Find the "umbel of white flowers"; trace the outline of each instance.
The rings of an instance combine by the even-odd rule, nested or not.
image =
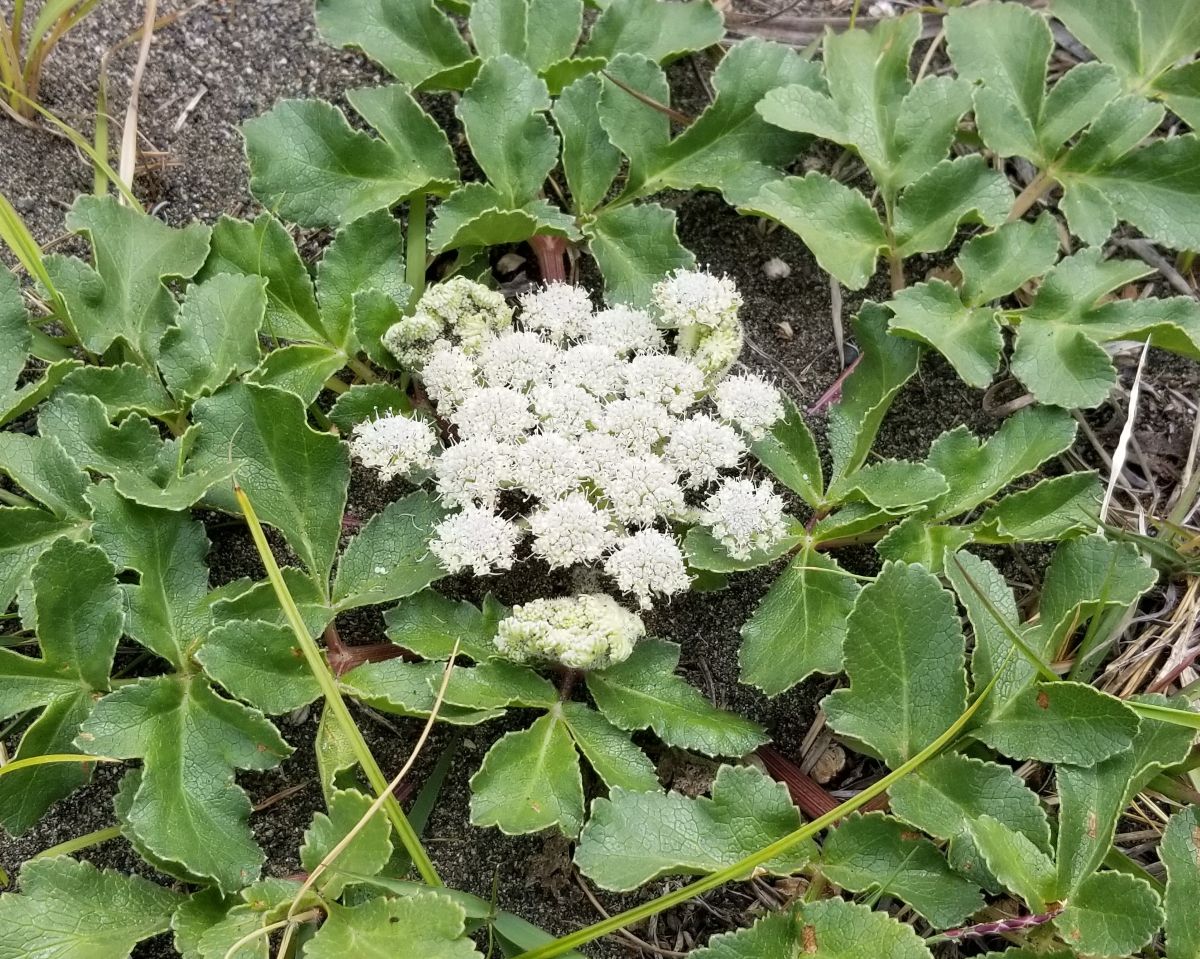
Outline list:
[[[601,564],[621,591],[635,596],[641,607],[689,588],[690,576],[672,524],[703,524],[734,559],[768,549],[788,533],[781,498],[769,481],[755,482],[739,474],[749,446],[785,414],[781,395],[769,382],[754,374],[727,375],[742,349],[741,297],[730,279],[698,271],[677,271],[654,286],[651,311],[619,307],[596,311],[585,289],[551,283],[519,298],[518,318],[499,293],[460,277],[428,289],[414,313],[389,329],[383,343],[419,378],[443,428],[432,417],[393,415],[365,421],[353,431],[353,455],[387,479],[403,475],[415,484],[429,479],[452,512],[435,529],[429,546],[447,572],[469,569],[481,577],[512,568],[520,544],[530,536],[532,553],[554,568]],[[501,629],[512,655],[565,643],[572,648],[548,656],[570,666],[572,659],[616,661],[625,645],[611,638],[611,609],[593,631],[578,631],[576,612],[530,604],[524,618]],[[500,497],[511,490],[504,503],[522,515],[499,512]],[[595,596],[585,604],[588,615],[598,613]]]

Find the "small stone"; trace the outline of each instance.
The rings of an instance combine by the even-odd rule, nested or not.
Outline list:
[[[765,275],[770,279],[775,280],[784,279],[791,275],[791,267],[787,262],[778,257],[773,257],[765,262],[762,268]]]
[[[846,764],[846,755],[842,747],[836,744],[831,744],[815,763],[811,772],[812,778],[819,784],[823,785],[828,783],[843,770]]]

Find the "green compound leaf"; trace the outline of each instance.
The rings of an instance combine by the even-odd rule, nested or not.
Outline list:
[[[578,42],[582,28],[583,0],[474,0],[468,20],[472,39],[481,58],[489,59],[507,55],[520,61],[539,73],[570,57]]]
[[[27,579],[30,569],[40,554],[62,535],[84,532],[82,524],[57,518],[42,509],[17,507],[0,508],[0,601],[7,608],[23,582]]]
[[[655,202],[609,209],[581,227],[591,254],[596,260],[605,282],[605,300],[611,304],[622,303],[641,308],[650,304],[652,286],[663,276],[679,269],[692,269],[695,265],[695,256],[680,243],[676,231],[676,214]]]
[[[490,183],[507,202],[508,207],[520,207],[537,196],[548,174],[558,162],[559,141],[545,115],[551,105],[546,84],[521,62],[508,55],[486,61],[456,107],[456,114],[462,122],[475,159],[486,174]]]
[[[1072,230],[1091,242],[1098,243],[1119,220],[1128,222],[1157,242],[1176,249],[1186,249],[1200,244],[1200,228],[1195,225],[1200,209],[1200,179],[1195,172],[1195,165],[1200,157],[1200,141],[1194,134],[1151,142],[1106,165],[1079,172],[1065,171],[1060,178],[1067,192],[1064,204]],[[1143,121],[1143,128],[1156,126],[1150,123],[1157,115],[1149,115]],[[1084,194],[1072,201],[1072,196],[1080,191]]]
[[[180,864],[190,873],[211,878],[224,891],[236,890],[256,878],[264,857],[249,831],[250,800],[233,781],[234,769],[271,769],[292,751],[262,714],[217,696],[201,678],[176,676],[140,680],[102,698],[82,728],[77,743],[91,754],[143,760],[143,776],[128,815],[129,825],[149,850],[159,857]]]
[[[29,861],[21,870],[21,892],[0,895],[0,959],[127,959],[138,942],[168,930],[172,911],[181,900],[181,896],[137,876],[127,876],[64,857]]]
[[[269,387],[234,384],[196,403],[194,418],[201,430],[192,459],[201,464],[233,462],[237,478],[262,520],[278,529],[324,591],[339,539],[349,473],[348,455],[344,444],[331,434],[315,432],[308,426],[303,404],[295,395]],[[213,504],[233,514],[239,512],[232,490],[217,486],[209,495]]]
[[[970,821],[986,813],[1010,829],[1022,834],[1043,852],[1049,851],[1051,838],[1049,823],[1037,795],[1008,767],[956,753],[947,753],[936,758],[896,784],[889,790],[892,813],[937,839],[949,842],[948,859],[956,870],[979,884],[990,885],[992,877],[988,876],[968,827]]]
[[[6,266],[0,269],[0,347],[0,395],[6,394],[15,388],[18,377],[24,368],[28,352],[32,344],[32,334],[29,326],[30,318],[25,306],[18,280]]]
[[[855,580],[845,574],[833,558],[809,546],[800,551],[790,565],[773,584],[741,631],[742,641],[739,656],[741,682],[756,686],[769,696],[778,695],[814,673],[833,674],[842,670],[842,649],[847,629],[847,619],[860,589]]]
[[[338,397],[329,412],[330,419],[344,435],[349,435],[357,425],[369,419],[396,413],[409,414],[412,408],[408,395],[394,385],[386,383],[357,384]]]
[[[270,580],[264,580],[252,584],[243,579],[207,594],[204,601],[211,606],[214,625],[250,620],[263,620],[278,626],[289,625]],[[330,621],[334,614],[316,583],[295,567],[284,567],[281,571],[283,580],[299,611],[302,619],[313,636],[319,635]]]
[[[52,438],[28,436],[22,433],[0,432],[0,472],[8,475],[17,486],[62,519],[79,521],[90,519],[91,508],[83,495],[90,485],[87,475],[68,456],[59,442]]]
[[[872,814],[851,816],[829,834],[822,848],[820,870],[830,881],[853,892],[879,894],[897,897],[911,906],[936,928],[945,928],[956,924],[982,907],[983,899],[977,886],[953,871],[940,851],[928,840],[913,834],[900,820],[879,813]]]
[[[535,235],[554,235],[578,240],[579,233],[572,218],[558,210],[544,199],[534,199],[515,209],[509,200],[493,187],[482,183],[468,183],[459,188],[440,205],[429,238],[431,248],[436,251],[477,246],[492,246],[523,241]]]
[[[890,201],[903,188],[947,156],[959,118],[971,107],[967,84],[947,78],[932,77],[914,86],[908,76],[913,47],[921,31],[921,16],[911,15],[881,21],[872,31],[854,30],[827,34],[824,39],[824,70],[829,90],[828,97],[811,85],[778,87],[763,99],[757,110],[771,123],[783,128],[828,139],[856,150]]]
[[[629,734],[615,727],[596,711],[580,703],[566,702],[561,705],[564,720],[576,746],[609,789],[617,787],[634,792],[657,791],[660,787],[655,766],[640,748],[631,742]]]
[[[113,799],[113,811],[121,831],[121,835],[141,858],[159,872],[190,884],[207,885],[207,880],[190,872],[178,864],[157,856],[144,844],[129,824],[129,814],[142,781],[142,770],[134,767],[122,776]]]
[[[190,430],[185,436],[163,442],[157,428],[148,420],[137,414],[128,415],[118,426],[111,425],[104,404],[95,397],[72,394],[57,397],[41,407],[38,418],[39,430],[43,437],[56,439],[72,460],[80,466],[111,476],[118,492],[141,505],[167,510],[181,510],[195,503],[214,485],[228,481],[233,472],[228,462],[201,463],[186,455],[196,434]]]
[[[1200,809],[1194,806],[1179,811],[1172,816],[1163,835],[1159,853],[1166,868],[1168,878],[1165,898],[1166,918],[1165,927],[1167,954],[1172,959],[1197,959],[1200,955]]]
[[[194,285],[188,291],[180,307],[176,325],[162,336],[158,365],[172,394],[181,399],[194,399],[221,386],[233,375],[249,372],[260,361],[258,334],[265,315],[266,301],[265,282],[261,277],[218,275]]]
[[[732,46],[711,77],[715,98],[695,122],[669,143],[649,163],[646,182],[640,191],[647,194],[664,188],[687,189],[700,188],[721,190],[728,202],[736,204],[750,201],[767,181],[778,178],[777,168],[787,165],[802,148],[804,138],[765,121],[753,107],[766,93],[782,85],[799,84],[815,89],[820,83],[819,69],[788,46],[751,38]],[[660,8],[671,4],[657,3]]]
[[[1084,684],[1064,681],[1039,683],[1024,690],[1008,702],[1002,712],[995,715],[975,734],[984,742],[1010,757],[1085,766],[1092,766],[1128,748],[1138,728],[1138,719],[1135,713],[1115,698]]]
[[[1117,872],[1096,873],[1085,880],[1054,923],[1062,937],[1081,954],[1116,959],[1133,955],[1152,940],[1163,921],[1160,899],[1148,882],[1140,878]]]
[[[583,56],[612,58],[619,54],[640,54],[658,63],[667,63],[687,53],[701,50],[719,42],[724,35],[724,23],[721,15],[708,0],[684,0],[680,2],[657,0],[611,0],[593,25],[588,40],[579,53]]]
[[[57,291],[63,297],[73,323],[87,349],[99,355],[120,340],[147,362],[157,359],[161,336],[174,324],[178,306],[164,282],[168,278],[190,278],[201,268],[208,253],[210,229],[200,223],[176,230],[154,218],[123,205],[114,197],[83,196],[79,197],[67,215],[67,226],[72,232],[86,234],[93,250],[93,267],[79,260],[55,255],[46,258],[46,266]]]
[[[437,498],[423,491],[418,491],[390,504],[368,522],[349,543],[340,560],[333,587],[333,602],[340,611],[364,605],[378,605],[418,593],[447,573],[429,549],[434,527],[446,514]]]
[[[337,898],[350,881],[343,875],[373,876],[385,867],[392,854],[391,825],[381,809],[375,814],[322,874],[316,885],[317,890],[327,899]],[[374,799],[356,790],[338,790],[330,798],[328,814],[317,813],[305,834],[304,843],[300,850],[300,860],[304,869],[311,874],[359,823],[371,808]]]
[[[471,778],[471,823],[477,826],[497,826],[504,834],[513,835],[534,832],[557,825],[566,836],[577,836],[584,819],[584,801],[582,779],[574,744],[560,713],[552,712],[539,717],[528,729],[508,733],[496,742],[488,752],[479,771]]]
[[[849,618],[844,647],[846,671],[851,685],[827,696],[823,703],[831,728],[865,746],[894,769],[913,756],[956,720],[966,706],[966,678],[963,666],[964,639],[952,595],[941,587],[936,577],[922,567],[888,561],[875,581],[861,589]]]
[[[512,705],[532,708],[551,709],[558,701],[557,691],[552,684],[529,667],[500,659],[493,659],[473,667],[462,666],[454,670],[447,685],[445,701],[453,705],[473,709],[490,709]],[[441,685],[441,676],[430,676],[428,681],[435,692]]]
[[[129,363],[124,363],[114,366],[91,366],[75,369],[67,374],[56,392],[60,395],[72,394],[93,395],[103,403],[110,417],[115,418],[127,412],[137,412],[152,418],[163,418],[176,412],[177,405],[165,388],[158,374],[150,372],[144,367]]]
[[[834,898],[811,903],[798,904],[783,912],[777,912],[757,921],[752,927],[733,933],[720,934],[709,940],[708,947],[693,952],[693,959],[795,959],[798,955],[813,956],[822,959],[931,959],[932,954],[910,926],[865,905]]]
[[[440,144],[428,126],[433,123],[403,88],[385,88],[351,99],[364,115],[384,110],[379,98],[388,97],[391,104],[411,126],[401,129],[399,120],[392,120],[379,139],[352,128],[341,110],[322,100],[282,100],[267,113],[245,122],[242,127],[251,171],[251,189],[257,199],[280,216],[308,226],[343,226],[362,216],[389,207],[414,193],[446,191],[458,178],[443,137]]]
[[[436,662],[411,663],[398,658],[377,663],[368,663],[352,670],[339,678],[340,688],[346,693],[381,711],[404,716],[427,717],[432,711],[436,700],[435,690],[439,688],[444,665]],[[438,720],[458,725],[475,725],[505,714],[503,708],[471,710],[445,703],[438,712]]]
[[[89,490],[89,499],[95,510],[92,537],[118,568],[135,572],[139,582],[123,586],[128,612],[126,634],[182,670],[193,650],[202,642],[209,629],[210,619],[207,607],[208,575],[205,559],[209,545],[203,526],[185,513],[170,513],[141,506],[119,495],[111,483],[102,483]]]
[[[610,140],[600,121],[599,104],[604,83],[598,75],[592,74],[580,78],[565,87],[554,103],[552,113],[562,139],[562,165],[572,200],[572,207],[576,213],[590,212],[604,199],[620,168],[622,155]]]
[[[662,106],[669,106],[670,88],[665,72],[653,61],[641,55],[622,54],[611,61],[604,72],[605,79],[598,106],[600,123],[614,145],[628,157],[629,163],[623,195],[640,191],[649,176],[649,169],[667,147],[670,136],[670,119],[664,111],[646,103],[646,99]]]
[[[1108,607],[1128,608],[1155,584],[1157,575],[1148,562],[1132,544],[1108,541],[1103,535],[1097,534],[1064,542],[1058,547],[1045,576],[1040,605],[1040,619],[1035,647],[1045,658],[1056,656],[1059,646],[1088,621]]]
[[[286,713],[315,701],[322,693],[309,668],[290,628],[259,620],[242,620],[223,624],[212,630],[195,656],[207,674],[219,683],[232,695],[269,714]]]
[[[628,892],[655,878],[668,875],[702,875],[719,870],[798,829],[802,822],[785,786],[775,782],[753,767],[721,766],[713,784],[711,797],[690,798],[675,792],[633,792],[614,787],[608,799],[594,799],[591,816],[580,837],[574,860],[582,873],[604,889]],[[807,842],[758,868],[775,875],[787,875],[802,867],[816,853],[812,842]]]
[[[774,424],[766,435],[752,444],[751,451],[756,459],[782,483],[798,495],[809,505],[815,508],[822,504],[824,488],[823,471],[819,451],[801,412],[789,398],[784,397],[785,416]]]
[[[430,892],[398,898],[379,898],[354,907],[331,904],[327,919],[304,948],[307,959],[344,959],[350,955],[364,959],[392,959],[404,955],[420,956],[424,959],[481,959],[482,955],[464,934],[465,914],[463,907],[446,896]]]
[[[876,545],[876,551],[881,558],[923,565],[934,573],[941,574],[944,569],[944,557],[947,550],[953,552],[973,541],[973,530],[960,526],[930,525],[928,520],[919,514],[913,514],[906,518],[886,534]]]
[[[1015,221],[969,240],[954,261],[963,278],[960,291],[937,278],[902,290],[887,304],[895,315],[889,328],[933,346],[943,353],[966,383],[983,389],[990,383],[998,365],[1003,345],[996,310],[987,304],[1013,291],[1030,279],[1048,272],[1057,258],[1059,242],[1054,218],[1046,213],[1034,223]]]
[[[488,598],[482,611],[469,602],[452,600],[432,590],[422,590],[384,613],[388,639],[428,660],[443,660],[448,658],[457,640],[460,654],[481,663],[497,655],[494,643],[498,622],[507,612]]]
[[[214,228],[209,256],[197,279],[204,280],[225,273],[241,276],[259,276],[266,280],[267,303],[262,333],[272,339],[329,342],[331,338],[324,328],[313,289],[312,281],[291,237],[283,225],[271,213],[263,213],[253,221],[243,221],[222,216]]]
[[[892,401],[901,388],[916,372],[921,351],[919,344],[887,334],[888,313],[884,308],[867,301],[852,322],[855,337],[860,346],[862,359],[844,383],[841,400],[830,409],[827,420],[827,434],[833,462],[832,483],[858,470],[865,462]]]
[[[792,552],[804,543],[806,537],[802,525],[791,519],[789,525],[790,532],[765,551],[753,550],[748,559],[734,559],[723,546],[705,527],[695,526],[689,528],[684,538],[684,551],[691,569],[721,574],[748,570],[767,565]]]
[[[171,919],[174,949],[185,959],[206,959],[199,948],[203,935],[226,918],[226,914],[236,905],[237,900],[223,896],[219,890],[209,887],[189,895],[175,911]]]
[[[207,923],[206,928],[194,930],[199,939],[195,945],[194,959],[268,959],[270,940],[261,932],[268,923],[285,915],[293,900],[301,888],[298,882],[281,879],[267,879],[242,889],[240,893],[241,902],[236,901],[218,921]],[[305,897],[301,902],[301,908],[316,904],[312,897]],[[253,932],[256,936],[231,952],[232,948]]]
[[[950,491],[945,475],[928,465],[901,460],[885,460],[861,468],[831,485],[826,498],[835,503],[864,500],[882,509],[893,511],[903,511],[942,497]]]
[[[399,5],[383,0],[320,0],[316,5],[316,23],[323,37],[333,45],[359,48],[402,82],[415,86],[427,84],[432,88],[442,88],[442,81],[450,82],[450,88],[459,88],[453,81],[459,79],[464,66],[471,61],[471,52],[451,18],[440,10],[432,0],[415,0]]]
[[[1033,912],[1043,912],[1054,897],[1055,886],[1054,865],[1049,856],[1024,834],[1013,829],[991,816],[984,814],[967,822],[967,827],[974,843],[981,853],[989,870],[1001,885],[1021,897]]]
[[[813,254],[820,266],[852,290],[862,289],[874,274],[877,257],[888,245],[885,228],[869,201],[862,193],[814,170],[803,177],[792,176],[764,185],[758,194],[742,204],[747,211],[774,219],[798,235]]]
[[[269,352],[260,364],[245,378],[246,382],[264,386],[269,386],[295,394],[305,406],[311,405],[324,387],[325,382],[347,363],[347,355],[342,350],[315,343],[295,343]]]
[[[1185,760],[1191,749],[1195,730],[1171,724],[1144,719],[1140,723],[1131,748],[1089,768],[1066,765],[1057,767],[1056,782],[1060,801],[1057,847],[1058,889],[1060,898],[1070,898],[1082,882],[1100,866],[1111,847],[1119,818],[1134,798],[1160,770]],[[1162,696],[1136,697],[1135,702],[1182,707],[1184,702],[1173,702]]]
[[[994,309],[965,306],[956,289],[944,281],[934,279],[900,290],[887,304],[894,314],[890,324],[891,330],[929,345],[940,351],[967,385],[983,389],[990,384],[999,365],[1004,343]]]
[[[1037,160],[1043,159],[1038,133],[1044,109],[1046,73],[1053,42],[1051,32],[1043,16],[1019,4],[987,4],[969,9],[955,9],[945,20],[948,52],[960,77],[980,84],[975,91],[975,115],[980,134],[989,148],[1002,156],[1018,155]]]
[[[318,297],[325,328],[332,336],[336,345],[347,347],[351,339],[355,307],[355,294],[370,290],[384,294],[399,304],[407,303],[412,291],[404,281],[404,241],[400,223],[386,211],[380,210],[355,220],[336,234],[318,265],[317,272]],[[374,91],[355,91],[358,99],[365,93]]]
[[[767,738],[757,725],[737,715],[714,707],[703,695],[675,673],[680,654],[679,645],[656,639],[649,639],[638,643],[632,655],[624,662],[587,674],[587,685],[601,713],[617,727],[627,731],[649,728],[668,744],[714,756],[743,756],[766,742]]]
[[[940,435],[931,446],[927,464],[946,478],[950,489],[928,506],[928,512],[941,519],[951,518],[973,509],[1019,478],[1034,471],[1044,463],[1072,446],[1077,430],[1076,423],[1068,411],[1045,407],[1029,407],[1005,419],[997,432],[982,443],[963,426]]]
[[[950,244],[960,223],[967,222],[996,226],[1004,222],[1013,204],[1012,188],[1004,175],[987,164],[982,156],[972,155],[939,163],[904,190],[897,203],[895,231],[897,253],[904,258],[919,253],[940,251]]]
[[[1102,260],[1100,251],[1091,248],[1064,259],[1047,275],[1032,305],[1022,313],[1012,367],[1020,379],[1043,402],[1068,407],[1091,407],[1103,401],[1116,380],[1115,367],[1100,344],[1117,339],[1149,340],[1152,344],[1192,357],[1200,355],[1200,307],[1186,297],[1101,302],[1103,296],[1148,273],[1143,263]]]
[[[6,649],[0,650],[0,680],[7,688],[0,696],[0,715],[7,716],[42,706],[47,707],[23,734],[13,760],[39,755],[77,752],[72,743],[92,708],[93,696],[107,691],[112,663],[124,623],[123,604],[113,565],[99,548],[62,537],[40,556],[31,574],[41,659],[31,659]],[[90,780],[91,769],[84,764],[64,763],[19,769],[0,779],[0,823],[11,835],[21,834],[36,823],[51,805]]]
[[[1058,541],[1096,528],[1103,491],[1096,472],[1080,472],[1045,480],[1026,490],[1012,493],[984,511],[975,525],[975,538],[980,542],[1003,543],[1022,541]]]

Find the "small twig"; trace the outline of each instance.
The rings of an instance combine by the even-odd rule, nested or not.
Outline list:
[[[634,89],[617,79],[606,70],[600,70],[601,75],[617,87],[644,104],[666,115],[680,125],[688,126],[693,122],[693,118]]]
[[[157,0],[146,0],[145,14],[138,58],[133,76],[123,132],[119,165],[119,176],[126,187],[132,190],[136,166],[138,112],[140,89],[146,66],[153,37],[156,20]]]

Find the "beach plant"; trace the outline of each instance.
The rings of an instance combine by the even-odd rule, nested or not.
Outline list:
[[[988,387],[1006,355],[1005,329],[1014,333],[1009,370],[1040,402],[1065,407],[1091,407],[1103,402],[1117,378],[1104,344],[1139,339],[1195,359],[1200,357],[1200,311],[1192,297],[1112,298],[1154,269],[1141,261],[1108,257],[1103,248],[1118,225],[1125,222],[1156,243],[1177,251],[1200,248],[1200,184],[1192,174],[1200,157],[1200,139],[1165,124],[1168,109],[1188,123],[1197,119],[1189,82],[1197,74],[1189,60],[1200,48],[1200,21],[1193,4],[1154,0],[1089,4],[1065,0],[1050,4],[1050,15],[1062,21],[1097,56],[1049,80],[1048,63],[1055,44],[1047,16],[1020,3],[979,3],[950,10],[943,21],[952,73],[911,78],[910,62],[923,22],[917,13],[882,21],[871,31],[856,29],[824,37],[823,91],[808,83],[774,89],[756,107],[771,125],[838,143],[862,161],[871,182],[866,191],[817,171],[768,183],[745,208],[772,217],[797,233],[824,268],[852,290],[866,286],[881,256],[888,261],[893,297],[885,303],[890,332],[930,345],[943,354],[967,384]],[[908,286],[914,256],[955,250],[954,270]],[[1004,170],[1008,162],[1033,171],[1017,195]],[[1060,258],[1060,229],[1083,247]],[[1022,219],[1043,201],[1060,214]]]
[[[34,10],[27,10],[25,0],[14,0],[9,17],[0,16],[0,80],[7,104],[18,117],[28,120],[34,116],[38,104],[41,78],[46,61],[62,38],[95,11],[102,0],[45,0]]]
[[[243,125],[251,172],[251,190],[264,206],[285,220],[312,227],[344,226],[364,214],[408,201],[409,247],[426,251],[426,197],[441,198],[427,240],[431,253],[457,252],[452,269],[477,275],[489,248],[531,240],[546,279],[563,279],[566,244],[588,251],[601,269],[608,301],[645,305],[654,281],[673,268],[694,266],[694,257],[677,240],[674,211],[649,198],[668,189],[718,190],[732,203],[744,202],[790,158],[806,138],[770,126],[752,108],[764,93],[780,84],[816,83],[817,68],[786,46],[753,39],[736,44],[725,54],[713,77],[714,99],[694,120],[670,108],[670,89],[663,66],[685,54],[715,45],[725,35],[721,16],[708,0],[616,0],[605,4],[582,40],[584,0],[486,0],[471,4],[465,40],[453,20],[431,0],[395,5],[366,0],[331,0],[317,4],[317,25],[329,42],[362,49],[397,79],[392,85],[348,91],[349,105],[379,136],[355,130],[337,107],[319,100],[286,101]],[[419,91],[462,91],[454,107],[470,158],[480,175],[464,181],[446,133],[422,106]]]

